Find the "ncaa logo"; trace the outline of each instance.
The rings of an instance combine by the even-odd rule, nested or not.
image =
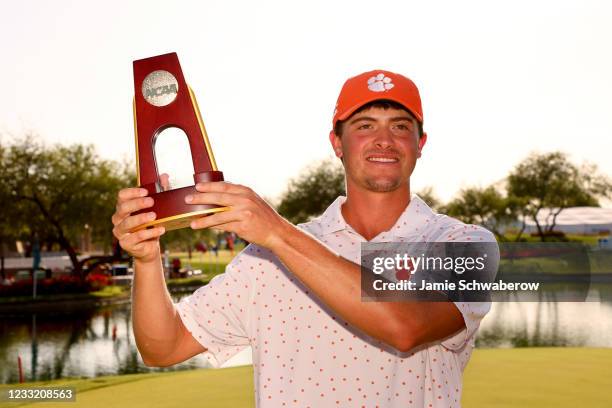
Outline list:
[[[145,78],[142,84],[142,93],[145,100],[152,105],[159,107],[168,105],[175,100],[178,93],[178,82],[174,76],[170,72],[163,70],[157,70],[148,74]]]

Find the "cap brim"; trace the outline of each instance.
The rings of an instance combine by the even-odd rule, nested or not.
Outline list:
[[[336,121],[343,121],[350,117],[354,112],[363,106],[371,102],[379,100],[387,100],[392,101],[398,103],[404,107],[408,111],[421,123],[423,122],[422,117],[411,109],[407,107],[402,101],[397,98],[391,97],[382,97],[382,95],[374,95],[370,98],[368,98],[353,106],[347,110],[341,115],[337,117]]]

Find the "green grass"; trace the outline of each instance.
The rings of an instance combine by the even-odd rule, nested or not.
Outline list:
[[[520,349],[484,349],[475,351],[464,375],[464,394],[462,404],[464,408],[513,407],[529,408],[542,407],[570,408],[581,407],[610,407],[612,383],[612,349],[566,348],[524,348]],[[124,407],[136,408],[153,406],[158,407],[177,408],[202,406],[207,408],[236,407],[254,407],[252,366],[215,370],[201,370],[103,377],[86,380],[62,380],[36,385],[75,386],[77,391],[77,402],[69,406],[74,408],[85,407],[89,408]],[[35,408],[58,407],[58,403],[36,403],[22,406]],[[6,407],[19,406],[14,403],[5,403]],[[4,384],[0,389],[8,387]]]
[[[219,250],[219,257],[212,256],[208,253],[203,254],[199,252],[193,252],[190,260],[187,252],[174,252],[170,254],[170,259],[178,257],[181,261],[182,268],[189,267],[194,270],[200,269],[203,275],[198,275],[186,278],[172,278],[167,280],[169,289],[188,286],[200,286],[206,284],[215,276],[224,272],[226,267],[231,261],[245,246],[240,245],[235,248],[233,256],[229,250]]]
[[[534,407],[554,407],[558,408],[571,407],[610,407],[612,399],[612,349],[568,348],[526,348],[522,349],[484,349],[475,351],[464,375],[464,386],[463,407],[494,407],[498,408],[513,407],[529,408]]]
[[[129,288],[128,286],[120,286],[115,285],[111,286],[107,286],[97,291],[89,293],[90,295],[101,298],[107,298],[121,295],[127,292]]]
[[[0,304],[20,303],[24,302],[31,303],[35,302],[58,301],[66,300],[85,299],[112,298],[110,297],[121,296],[126,294],[129,288],[126,286],[108,286],[97,291],[86,293],[58,294],[47,294],[37,295],[36,299],[34,300],[31,295],[23,296],[0,297]]]
[[[0,406],[13,407],[28,407],[37,408],[67,406],[71,408],[98,408],[119,407],[142,408],[157,407],[162,408],[205,407],[209,408],[234,407],[254,407],[253,386],[253,366],[244,366],[215,370],[205,370],[180,371],[165,373],[137,374],[118,376],[100,377],[92,379],[62,380],[44,383],[33,383],[29,385],[76,387],[77,401],[68,405],[51,402],[39,402],[31,404],[7,403],[0,403]],[[0,390],[8,386],[0,385]]]
[[[173,252],[170,254],[170,258],[178,257],[181,261],[183,265],[189,263],[193,266],[197,264],[210,265],[227,265],[231,261],[234,256],[244,249],[244,245],[237,245],[235,248],[233,257],[230,251],[225,249],[219,250],[219,254],[216,258],[213,253],[212,257],[209,252],[202,254],[201,252],[193,251],[191,261],[189,258],[187,252]]]
[[[565,237],[568,241],[573,242],[582,242],[593,246],[597,245],[598,241],[601,237],[596,235],[586,235],[570,234],[566,234]],[[523,239],[527,242],[541,242],[540,236],[533,236],[525,233],[521,235],[521,239]],[[509,241],[512,242],[516,239],[517,234],[515,233],[508,233],[503,236]],[[548,242],[553,242],[551,241],[545,241]]]
[[[166,281],[169,289],[179,288],[182,287],[186,287],[201,286],[207,284],[212,278],[212,274],[204,274],[193,277],[183,278],[173,278]]]

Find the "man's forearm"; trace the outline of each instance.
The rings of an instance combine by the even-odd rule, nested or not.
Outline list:
[[[270,248],[288,268],[295,275],[327,305],[347,322],[360,329],[367,334],[401,350],[407,350],[413,346],[412,339],[404,335],[411,319],[406,314],[408,305],[400,303],[361,302],[361,285],[360,266],[334,254],[319,241],[291,225],[287,225],[285,232],[279,240]]]
[[[142,263],[136,259],[135,264],[135,271],[132,290],[132,314],[134,333],[137,345],[145,363],[151,363],[156,365],[175,350],[180,339],[181,334],[179,318],[167,289],[160,258],[150,263]]]
[[[216,204],[230,207],[229,211],[221,212],[193,221],[192,229],[216,227],[236,233],[246,240],[270,249],[288,268],[301,281],[326,305],[346,321],[366,333],[402,351],[408,350],[423,343],[443,338],[464,327],[463,316],[452,302],[362,302],[360,266],[336,255],[316,239],[286,221],[252,190],[243,186],[221,182],[197,183],[198,194],[186,198],[186,202],[194,204]]]

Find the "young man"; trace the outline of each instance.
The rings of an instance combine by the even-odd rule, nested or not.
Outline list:
[[[418,197],[410,193],[410,177],[428,137],[422,130],[423,117],[419,92],[411,80],[398,74],[377,70],[348,79],[342,88],[334,114],[330,143],[345,167],[347,197],[340,197],[319,217],[295,228],[249,188],[224,182],[197,184],[198,194],[187,198],[190,203],[209,203],[232,207],[227,211],[202,218],[192,224],[192,228],[215,228],[236,233],[252,243],[231,262],[224,273],[174,306],[165,287],[159,251],[160,227],[128,235],[127,230],[155,217],[151,214],[130,215],[133,211],[153,205],[142,188],[122,189],[114,218],[114,233],[124,248],[134,256],[133,319],[136,342],[146,365],[168,367],[205,351],[213,365],[220,365],[250,344],[253,351],[256,402],[259,407],[310,406],[452,407],[461,405],[462,372],[470,356],[479,322],[488,311],[490,303],[430,302],[362,302],[359,259],[361,242],[495,241],[493,235],[481,227],[469,226],[443,215],[436,214]]]

